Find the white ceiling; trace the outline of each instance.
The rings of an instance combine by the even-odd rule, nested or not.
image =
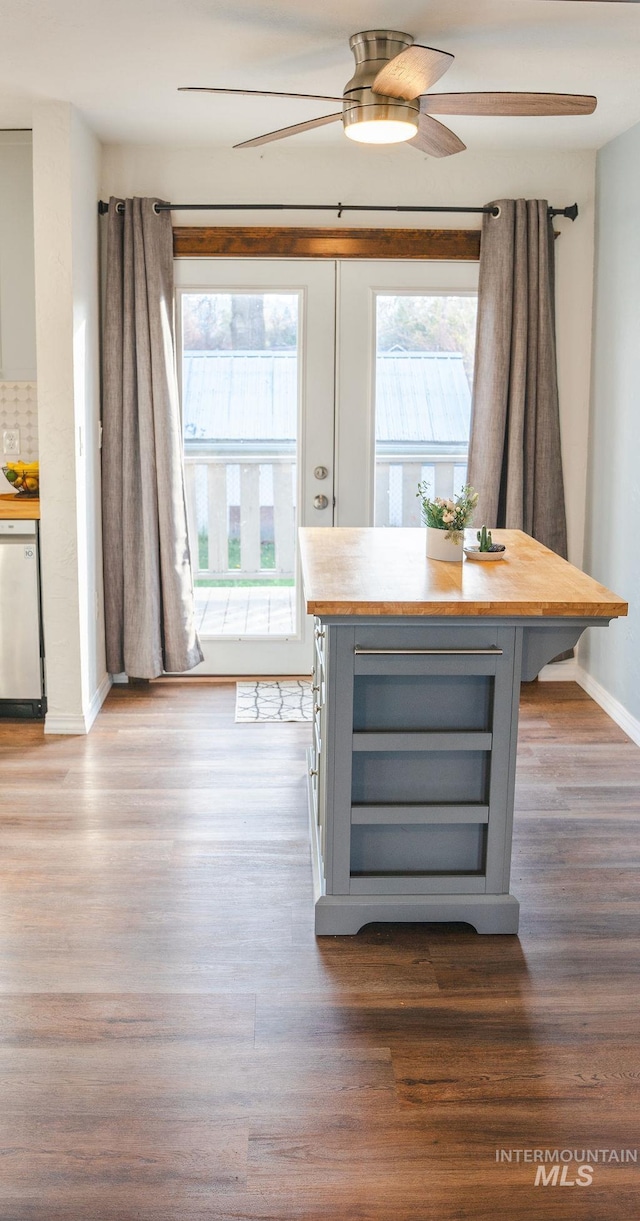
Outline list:
[[[554,0],[179,0],[3,0],[0,51],[0,127],[30,127],[33,100],[48,98],[73,102],[104,141],[225,146],[275,128],[331,112],[332,103],[178,94],[176,86],[188,84],[340,94],[354,66],[347,38],[358,30],[384,27],[407,31],[418,41],[452,52],[457,60],[435,91],[514,90],[595,93],[600,102],[593,116],[543,119],[451,119],[451,125],[470,148],[594,148],[640,121],[640,4]],[[288,147],[339,146],[344,139],[340,124],[291,138]]]

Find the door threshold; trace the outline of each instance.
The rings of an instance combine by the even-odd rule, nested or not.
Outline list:
[[[216,676],[212,675],[190,675],[186,674],[164,675],[155,679],[149,680],[150,684],[156,685],[165,683],[170,684],[174,683],[203,684],[227,684],[239,682],[305,681],[311,681],[311,672],[304,674],[249,674]]]

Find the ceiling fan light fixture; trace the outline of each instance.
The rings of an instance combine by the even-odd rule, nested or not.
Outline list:
[[[454,132],[433,117],[438,114],[492,116],[567,115],[592,114],[598,99],[585,95],[515,92],[433,93],[431,89],[453,63],[454,56],[448,52],[416,43],[410,34],[391,30],[367,30],[353,35],[349,41],[355,62],[355,72],[344,88],[342,114],[335,112],[273,130],[234,145],[236,149],[254,147],[330,124],[342,118],[344,132],[352,140],[361,144],[390,145],[407,142],[420,152],[436,158],[447,157],[465,150],[465,145]],[[187,91],[329,101],[339,102],[337,95],[330,95],[188,86]]]
[[[374,94],[370,89],[363,89],[346,94],[343,105],[343,126],[345,134],[353,141],[368,144],[391,144],[402,143],[415,137],[418,131],[420,119],[419,103],[416,101],[404,102]]]
[[[418,128],[418,122],[394,119],[364,119],[345,125],[344,129],[347,136],[356,142],[370,144],[395,144],[412,139],[416,135]]]

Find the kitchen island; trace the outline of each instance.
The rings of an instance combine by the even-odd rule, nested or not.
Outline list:
[[[575,645],[587,626],[603,626],[628,612],[626,602],[520,531],[494,531],[494,541],[506,544],[505,559],[490,563],[468,560],[461,564],[426,559],[424,530],[416,529],[300,529],[302,568],[307,613],[315,615],[314,721],[309,760],[309,794],[317,934],[351,934],[372,921],[464,921],[483,933],[516,933],[520,906],[509,888],[520,682],[535,678],[545,664]]]

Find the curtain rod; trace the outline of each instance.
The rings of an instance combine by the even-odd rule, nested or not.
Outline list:
[[[155,205],[157,211],[207,211],[211,210],[228,211],[336,211],[339,219],[346,212],[443,213],[466,213],[499,215],[499,208],[490,206],[476,207],[448,206],[380,206],[376,205],[330,204],[315,205],[309,204],[246,203],[234,204],[207,203],[203,204],[181,204],[159,203]],[[578,204],[574,204],[563,208],[548,207],[548,217],[562,216],[575,221],[578,215]],[[101,199],[98,203],[98,212],[101,216],[108,212],[109,204]],[[123,209],[123,205],[119,202],[116,206],[120,213]]]

